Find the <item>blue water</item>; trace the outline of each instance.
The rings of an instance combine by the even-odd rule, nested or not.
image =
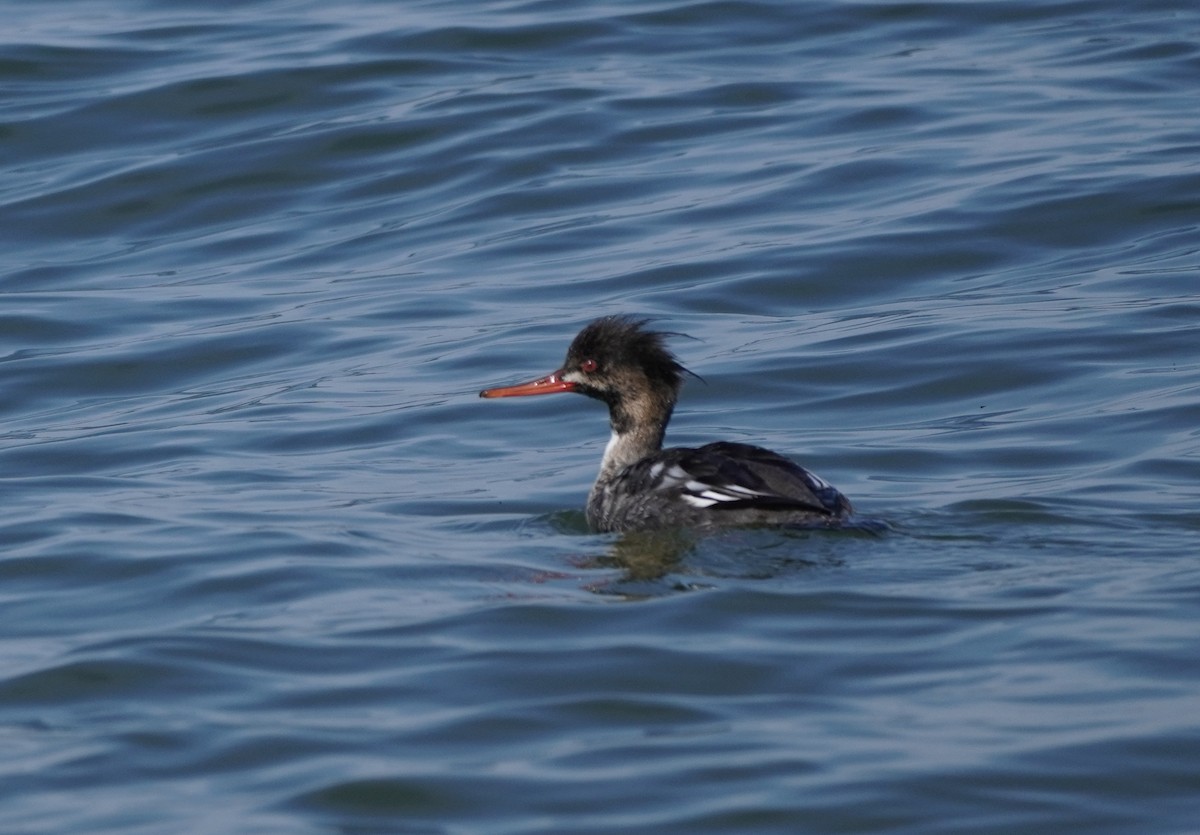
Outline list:
[[[44,0],[5,4],[0,57],[0,825],[2,833],[1157,833],[1197,832],[1200,814],[1200,9],[1193,0],[1062,2],[381,2]],[[581,397],[481,402],[477,390],[550,372],[583,322],[618,311],[655,317],[693,371],[668,438],[678,444],[741,439],[789,453],[845,491],[872,526],[841,532],[742,531],[686,542],[590,535],[581,508],[608,434],[602,407]]]

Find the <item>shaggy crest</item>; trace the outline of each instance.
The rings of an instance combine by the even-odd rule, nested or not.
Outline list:
[[[626,367],[640,367],[652,383],[668,386],[673,391],[681,386],[684,374],[693,374],[683,366],[666,346],[666,337],[682,335],[669,332],[654,331],[647,328],[649,320],[623,315],[602,317],[590,323],[577,335],[568,349],[565,367],[572,368],[589,359],[594,360],[603,369]]]

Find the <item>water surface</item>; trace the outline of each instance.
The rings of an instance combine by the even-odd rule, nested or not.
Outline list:
[[[1200,163],[1200,13],[1191,2],[746,2],[188,3],[52,0],[8,8],[0,49],[0,612],[0,830],[17,833],[444,832],[1187,833],[1199,818],[1200,516]],[[875,527],[837,532],[740,531],[686,542],[639,542],[589,534],[580,511],[608,433],[602,408],[582,397],[482,402],[476,391],[553,370],[579,326],[607,313],[640,313],[692,338],[671,343],[693,371],[669,437],[676,444],[740,439],[789,453],[840,487]]]

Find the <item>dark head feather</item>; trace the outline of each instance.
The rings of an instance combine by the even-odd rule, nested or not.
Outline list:
[[[613,315],[594,320],[577,335],[568,349],[565,368],[577,368],[586,360],[595,360],[602,372],[620,368],[640,369],[653,384],[678,389],[685,373],[690,373],[676,358],[666,346],[666,338],[677,334],[647,329],[648,320],[625,315]]]

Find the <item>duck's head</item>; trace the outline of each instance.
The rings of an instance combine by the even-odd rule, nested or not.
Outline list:
[[[647,320],[626,316],[608,316],[596,320],[584,327],[571,343],[562,367],[549,375],[521,384],[484,390],[479,395],[485,398],[527,396],[565,392],[576,392],[605,402],[609,407],[614,430],[621,432],[630,428],[630,424],[660,423],[663,428],[674,406],[686,370],[665,346],[665,337],[674,335],[647,329]]]

